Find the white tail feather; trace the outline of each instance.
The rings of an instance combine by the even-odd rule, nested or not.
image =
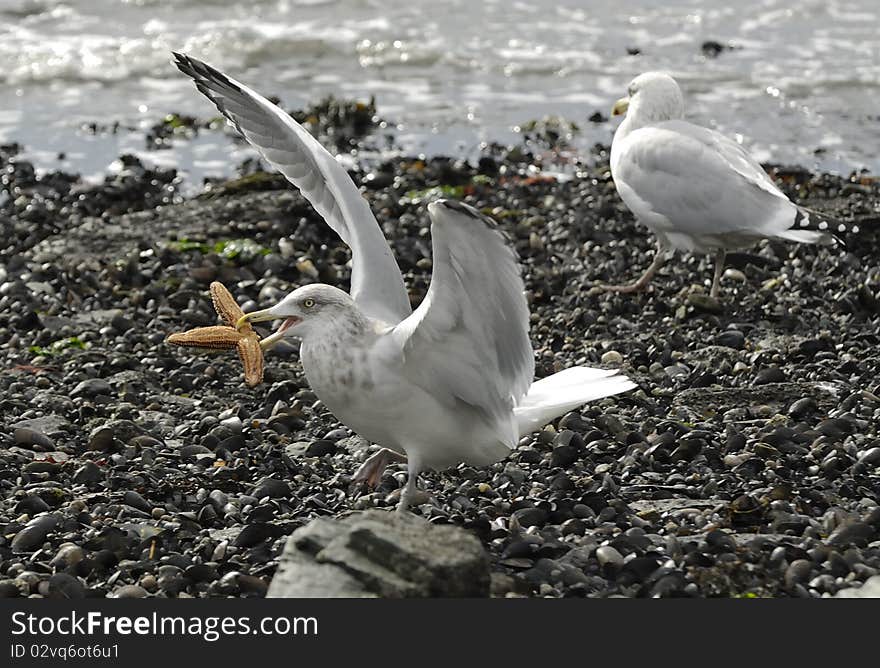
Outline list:
[[[618,394],[635,388],[637,385],[614,369],[601,369],[586,367],[573,367],[537,381],[532,384],[527,394],[514,410],[520,437],[539,429],[552,420],[590,401]]]
[[[829,243],[831,239],[830,235],[826,233],[810,230],[787,229],[776,233],[775,236],[779,238],[802,243]]]

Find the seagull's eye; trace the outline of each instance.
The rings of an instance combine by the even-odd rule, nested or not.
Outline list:
[[[304,308],[310,308],[314,307],[316,303],[314,299],[310,298],[308,298],[303,301],[303,304]]]

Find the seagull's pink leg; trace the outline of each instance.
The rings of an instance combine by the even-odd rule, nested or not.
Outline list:
[[[391,463],[402,463],[408,461],[406,456],[386,448],[382,448],[367,459],[357,470],[353,477],[352,482],[365,484],[371,488],[375,488],[379,483],[386,467]]]
[[[633,283],[621,285],[599,284],[598,287],[603,290],[611,292],[626,293],[631,293],[643,290],[649,283],[655,274],[666,261],[667,249],[659,243],[653,260],[651,264],[641,277]]]

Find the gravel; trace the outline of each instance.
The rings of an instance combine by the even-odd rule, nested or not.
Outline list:
[[[427,495],[415,512],[432,524],[456,524],[481,542],[489,557],[492,596],[824,597],[855,590],[880,573],[880,355],[878,345],[878,182],[858,173],[846,178],[786,168],[774,171],[782,188],[801,203],[858,222],[863,232],[846,249],[766,243],[731,255],[720,304],[704,298],[712,268],[708,257],[679,258],[661,271],[648,293],[625,296],[598,292],[594,282],[628,280],[649,263],[654,241],[633,222],[613,190],[604,147],[565,167],[574,179],[542,177],[532,167],[571,159],[533,146],[487,147],[476,166],[450,159],[398,158],[362,163],[355,174],[396,252],[415,304],[422,300],[430,280],[430,242],[425,202],[432,192],[461,197],[494,216],[509,235],[523,263],[539,377],[573,364],[618,366],[640,384],[640,390],[586,406],[522,441],[505,461],[481,469],[465,466],[421,476]],[[319,280],[346,288],[348,251],[294,190],[259,172],[183,201],[175,170],[152,170],[123,155],[123,169],[96,186],[62,172],[37,176],[13,145],[1,147],[0,337],[4,364],[0,376],[0,595],[50,597],[264,597],[290,534],[317,519],[394,505],[405,478],[403,466],[391,466],[375,491],[353,488],[350,477],[371,450],[332,417],[306,385],[293,346],[281,346],[269,356],[264,385],[247,389],[236,356],[172,349],[163,342],[169,332],[215,322],[207,284],[221,279],[246,308],[267,305],[295,286]]]

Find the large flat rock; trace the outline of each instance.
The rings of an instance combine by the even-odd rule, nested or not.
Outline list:
[[[478,539],[462,529],[446,525],[433,525],[414,515],[375,510],[351,515],[340,520],[318,519],[294,532],[288,540],[276,574],[268,590],[268,597],[484,597],[489,593],[489,560]]]

